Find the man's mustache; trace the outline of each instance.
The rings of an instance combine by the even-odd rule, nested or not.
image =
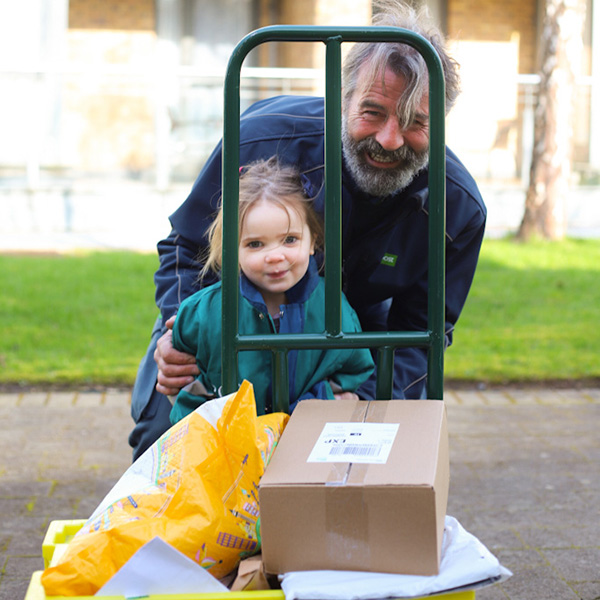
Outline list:
[[[387,160],[390,162],[400,161],[415,157],[416,153],[408,146],[403,146],[395,150],[386,150],[373,138],[366,138],[357,143],[357,150],[360,152],[366,151],[370,154],[374,154]]]

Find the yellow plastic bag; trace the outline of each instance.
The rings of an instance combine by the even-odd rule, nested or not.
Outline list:
[[[259,551],[260,541],[257,530],[259,481],[289,417],[285,414],[278,413],[257,417],[252,385],[246,380],[235,394],[206,403],[170,429],[128,469],[71,542],[58,564],[45,570],[41,581],[48,596],[93,595],[142,546],[157,535],[219,578],[229,574],[241,560]]]

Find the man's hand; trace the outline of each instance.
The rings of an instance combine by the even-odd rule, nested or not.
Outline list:
[[[194,356],[174,349],[172,343],[172,328],[175,321],[175,315],[167,320],[165,324],[169,330],[158,340],[154,355],[154,359],[158,367],[158,374],[156,387],[157,391],[165,395],[177,395],[181,388],[192,382],[199,373]]]

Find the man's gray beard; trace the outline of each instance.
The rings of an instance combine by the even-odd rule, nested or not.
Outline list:
[[[352,138],[348,132],[345,120],[342,122],[342,147],[347,166],[356,183],[361,190],[371,195],[379,197],[385,197],[405,189],[419,172],[428,165],[428,150],[421,153],[416,152],[406,145],[394,151],[385,151],[374,138],[369,137],[357,142]],[[399,166],[387,169],[374,167],[366,161],[365,154],[369,150],[375,154],[390,157],[392,161],[400,160],[403,162]]]

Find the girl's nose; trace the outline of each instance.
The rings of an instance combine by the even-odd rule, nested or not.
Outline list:
[[[282,252],[278,249],[274,249],[266,253],[265,257],[265,261],[268,263],[274,263],[283,261],[285,258]]]

